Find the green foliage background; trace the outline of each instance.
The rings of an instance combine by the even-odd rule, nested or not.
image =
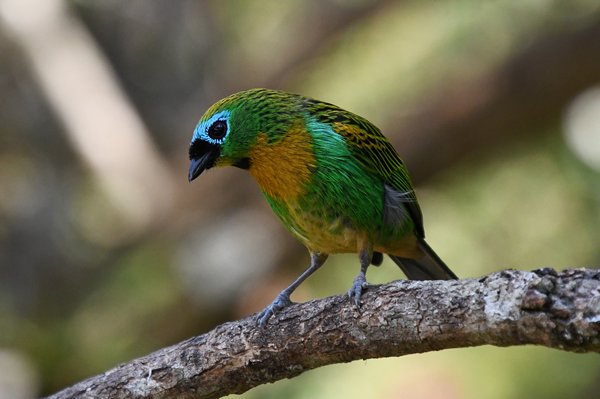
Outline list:
[[[148,139],[156,145],[171,174],[174,199],[168,213],[141,230],[129,231],[92,171],[67,136],[21,50],[19,40],[0,28],[0,300],[0,375],[34,395],[47,394],[122,362],[211,329],[220,322],[246,316],[260,309],[308,263],[308,255],[276,223],[249,176],[240,171],[217,170],[187,186],[187,144],[196,121],[210,103],[231,92],[257,86],[285,89],[332,102],[368,118],[387,133],[415,176],[429,242],[460,277],[477,277],[503,268],[596,267],[600,264],[600,172],[570,145],[566,120],[576,95],[600,83],[600,72],[576,93],[545,92],[544,87],[578,78],[577,65],[598,62],[596,54],[574,53],[571,73],[556,73],[550,64],[535,64],[535,53],[568,37],[600,24],[598,1],[458,1],[274,1],[77,1],[66,2],[70,16],[82,22],[115,72],[115,78],[148,128]],[[480,347],[331,366],[307,372],[299,377],[254,389],[241,396],[248,398],[558,398],[596,398],[600,389],[600,358],[595,354],[581,355],[534,347],[503,348]],[[354,255],[335,256],[294,295],[297,301],[346,292],[358,267]],[[532,54],[531,70],[520,91],[509,92],[504,120],[494,121],[478,105],[505,84],[511,60]],[[425,120],[450,131],[451,121],[466,116],[489,122],[473,141],[456,136],[406,136],[408,128]],[[370,282],[382,283],[403,277],[390,261],[368,272]],[[521,105],[530,80],[542,83],[531,119]],[[494,125],[517,115],[519,131],[504,131]],[[426,153],[402,146],[405,141],[425,145]],[[0,378],[0,397],[8,397],[10,384]],[[452,153],[434,171],[425,168],[447,154]],[[589,142],[589,148],[600,147],[598,138]],[[440,111],[422,118],[429,108]]]

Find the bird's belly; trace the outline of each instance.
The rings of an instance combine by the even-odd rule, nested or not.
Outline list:
[[[343,218],[339,218],[332,221],[328,221],[321,219],[316,219],[308,215],[300,215],[295,222],[298,227],[297,231],[302,233],[299,236],[295,231],[294,233],[303,243],[309,250],[322,253],[341,253],[358,252],[362,246],[366,238],[365,234],[356,230]]]
[[[297,207],[287,207],[286,213],[277,213],[288,230],[307,247],[310,251],[329,254],[342,253],[357,253],[365,248],[384,253],[407,257],[415,257],[420,253],[417,244],[416,235],[404,233],[399,235],[395,234],[382,236],[380,231],[372,231],[356,226],[348,217],[342,216],[331,218],[326,217],[325,213],[305,211]]]

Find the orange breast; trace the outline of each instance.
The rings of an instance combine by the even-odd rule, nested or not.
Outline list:
[[[302,125],[298,124],[289,130],[283,139],[269,145],[266,134],[259,134],[253,149],[250,153],[250,173],[256,180],[262,190],[271,197],[289,203],[299,197],[302,193],[311,176],[311,171],[316,165],[311,136]]]

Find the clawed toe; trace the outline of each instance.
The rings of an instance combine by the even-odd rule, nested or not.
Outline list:
[[[257,315],[257,321],[260,326],[264,327],[268,321],[275,313],[292,304],[291,300],[290,300],[288,295],[284,293],[280,293],[270,305],[269,305]]]
[[[363,291],[367,288],[368,284],[364,275],[360,273],[355,279],[352,286],[348,292],[348,295],[351,301],[353,301],[356,307],[360,307],[361,303],[360,299]]]

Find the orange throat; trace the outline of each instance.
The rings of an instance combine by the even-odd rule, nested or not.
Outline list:
[[[298,124],[290,129],[282,139],[274,143],[269,144],[266,134],[262,133],[258,136],[254,148],[250,153],[251,166],[249,172],[256,180],[262,191],[274,199],[286,202],[293,201],[303,193],[306,185],[310,180],[311,170],[315,167],[316,163],[312,145],[312,139],[310,135],[302,125]]]

